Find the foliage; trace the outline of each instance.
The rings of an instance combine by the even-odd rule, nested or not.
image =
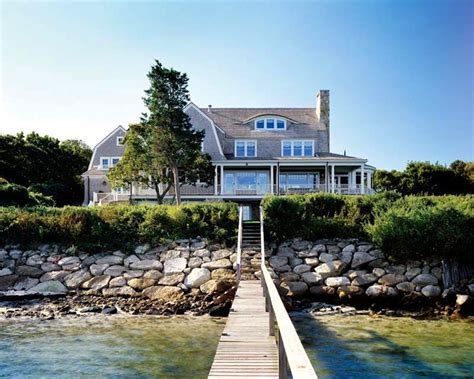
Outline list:
[[[56,243],[75,246],[95,252],[99,249],[127,249],[139,243],[156,244],[168,239],[185,238],[200,236],[214,241],[231,243],[237,234],[238,212],[235,203],[190,203],[179,206],[164,205],[152,206],[144,206],[66,207],[62,208],[40,207],[25,208],[7,207],[0,207],[0,244],[13,243],[33,244],[44,243]]]
[[[204,132],[193,129],[189,116],[184,111],[185,105],[189,102],[188,83],[187,75],[174,70],[163,67],[157,60],[147,75],[150,82],[150,88],[145,91],[144,102],[149,111],[148,115],[143,113],[140,124],[131,125],[124,139],[125,153],[121,160],[110,172],[108,176],[114,186],[121,186],[136,182],[154,189],[157,195],[157,200],[160,204],[173,185],[177,204],[180,204],[180,186],[184,184],[195,184],[199,179],[203,182],[208,182],[212,180],[212,167],[210,157],[201,152],[201,146],[204,136]]]
[[[15,184],[11,184],[5,181],[6,182],[0,183],[0,206],[34,206],[39,205],[54,206],[55,204],[53,199],[40,193],[31,192],[23,186]]]
[[[83,199],[83,189],[81,175],[87,168],[92,152],[90,148],[82,142],[77,140],[68,140],[61,142],[57,139],[47,136],[41,136],[36,133],[25,135],[21,133],[16,135],[0,135],[0,175],[9,182],[26,187],[32,186],[30,189],[48,196],[52,195],[58,206],[69,204],[80,204]],[[55,188],[54,192],[51,188]]]
[[[404,171],[400,172],[395,170],[390,171],[380,170],[376,171],[374,177],[374,186],[377,190],[384,191],[388,190],[397,192],[403,195],[432,195],[463,194],[474,193],[474,162],[465,162],[458,160],[453,162],[447,167],[437,164],[432,164],[428,162],[410,162]]]

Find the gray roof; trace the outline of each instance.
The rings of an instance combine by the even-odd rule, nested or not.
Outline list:
[[[296,138],[309,138],[314,137],[315,132],[325,130],[325,125],[319,122],[316,118],[316,112],[315,108],[212,108],[210,113],[206,107],[200,110],[215,122],[216,126],[224,131],[227,138],[263,138],[267,139]],[[253,119],[263,116],[278,116],[287,119],[288,123],[287,130],[255,130],[253,120]]]

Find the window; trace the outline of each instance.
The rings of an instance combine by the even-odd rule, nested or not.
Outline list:
[[[110,168],[114,166],[119,162],[120,158],[121,157],[100,157],[100,168],[102,169],[106,169]]]
[[[255,145],[257,145],[256,141],[246,140],[238,140],[236,141],[235,142],[235,151],[234,153],[236,157],[255,157],[257,154],[256,150],[257,146]]]
[[[306,157],[310,157],[314,155],[314,140],[283,140],[282,143],[282,151],[281,156],[291,156],[300,157],[304,156]]]
[[[123,146],[123,142],[124,136],[117,136],[117,146]]]
[[[274,129],[285,130],[286,128],[286,120],[278,118],[260,118],[262,119],[257,119],[255,122],[255,129],[260,130],[276,130]]]
[[[101,157],[100,162],[100,164],[101,168],[105,169],[109,168],[109,162],[110,162],[108,157],[106,158]]]
[[[120,158],[121,157],[112,157],[111,160],[111,165],[114,166],[119,162]]]

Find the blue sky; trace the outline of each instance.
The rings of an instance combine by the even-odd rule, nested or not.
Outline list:
[[[61,138],[80,138],[92,146],[118,124],[126,125],[137,120],[143,110],[143,90],[148,86],[146,74],[155,59],[189,74],[191,99],[200,106],[229,107],[281,106],[286,107],[314,107],[317,89],[329,89],[331,93],[331,151],[369,158],[369,163],[385,169],[403,168],[409,160],[438,161],[444,164],[456,159],[473,160],[473,2],[467,1],[374,1],[239,2],[0,2],[1,19],[0,60],[1,68],[0,133],[11,133],[35,131]]]

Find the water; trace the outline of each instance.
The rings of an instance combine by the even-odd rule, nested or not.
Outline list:
[[[0,377],[17,378],[158,378],[206,378],[209,371],[220,336],[226,320],[207,317],[174,317],[166,318],[138,316],[95,316],[82,318],[47,320],[0,320]]]
[[[320,378],[474,378],[474,321],[418,320],[407,318],[373,318],[365,315],[349,316],[337,315],[335,316],[322,316],[317,319],[294,317],[295,325],[310,358]]]

